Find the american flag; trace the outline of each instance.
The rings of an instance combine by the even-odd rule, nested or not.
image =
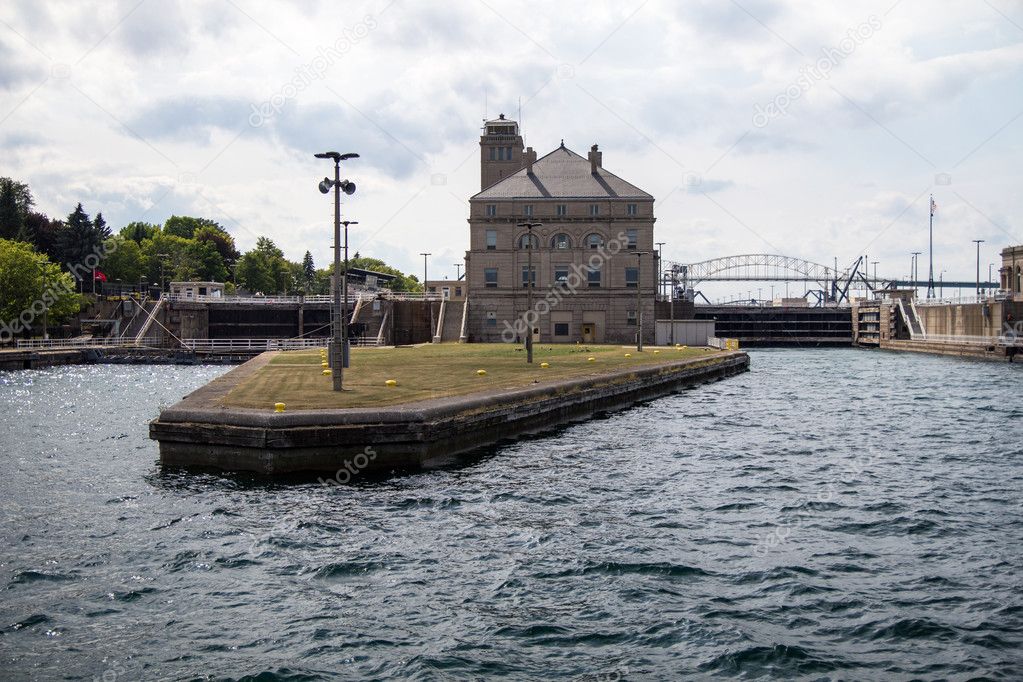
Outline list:
[[[935,214],[937,207],[936,203],[935,202],[932,196],[930,203],[930,214],[932,218]]]

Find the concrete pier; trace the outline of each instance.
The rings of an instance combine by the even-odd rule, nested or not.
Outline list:
[[[160,462],[167,466],[207,467],[223,470],[256,472],[269,475],[300,472],[386,471],[434,466],[466,452],[523,434],[540,432],[675,392],[687,386],[719,380],[748,370],[749,356],[737,351],[609,371],[595,376],[546,382],[523,388],[496,390],[376,408],[357,408],[274,412],[266,410],[225,407],[222,399],[235,387],[269,362],[275,353],[267,353],[224,375],[167,409],[150,424],[150,437],[160,442]]]

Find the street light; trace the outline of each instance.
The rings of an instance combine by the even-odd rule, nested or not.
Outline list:
[[[347,342],[347,326],[341,304],[341,289],[339,282],[341,263],[341,244],[340,195],[342,191],[349,196],[357,190],[355,184],[347,180],[342,181],[340,177],[340,162],[346,160],[360,157],[357,153],[340,154],[334,151],[314,154],[316,158],[331,159],[335,166],[335,174],[333,182],[326,176],[318,185],[319,191],[324,195],[334,188],[334,276],[332,284],[334,319],[332,332],[333,336],[331,359],[333,391],[343,391],[343,371],[348,353]],[[346,247],[347,245],[347,226],[350,222],[346,226]]]
[[[420,255],[424,257],[424,276],[423,283],[424,301],[427,296],[427,281],[428,277],[427,262],[428,257],[433,253],[420,253]]]
[[[658,266],[657,277],[658,289],[657,293],[663,296],[663,271],[662,248],[666,242],[655,242],[657,249]]]
[[[456,268],[456,281],[460,281],[461,277],[461,275],[460,270],[463,264],[461,263],[455,263],[454,265]]]
[[[524,222],[516,225],[519,227],[527,228],[527,274],[526,278],[527,284],[527,311],[524,319],[527,323],[527,331],[525,345],[527,356],[527,363],[533,364],[533,328],[529,313],[531,312],[533,307],[532,298],[534,282],[534,276],[532,262],[532,255],[534,248],[533,228],[542,227],[542,223],[538,222]]]
[[[976,273],[976,290],[975,294],[978,298],[980,295],[980,279],[979,275],[980,271],[980,244],[986,240],[980,239],[976,239],[972,240],[977,246]]]
[[[913,283],[914,295],[915,297],[917,294],[918,270],[918,257],[923,252],[911,252],[913,257],[912,259],[911,272],[911,279]]]
[[[649,252],[636,251],[637,261],[637,352],[643,352],[643,318],[642,295],[642,256]]]

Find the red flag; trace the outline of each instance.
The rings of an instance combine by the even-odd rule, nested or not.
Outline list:
[[[94,279],[103,282],[107,282],[107,278],[105,274],[98,270],[94,270]]]

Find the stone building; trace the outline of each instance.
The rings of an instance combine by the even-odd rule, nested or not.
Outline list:
[[[600,150],[594,144],[585,158],[562,144],[542,158],[524,144],[517,123],[502,116],[486,122],[481,140],[481,191],[470,198],[470,247],[466,257],[466,279],[469,297],[467,334],[470,341],[497,342],[525,338],[530,254],[532,259],[534,340],[538,342],[635,343],[637,326],[638,293],[641,300],[645,343],[654,339],[654,310],[658,265],[654,242],[653,196],[604,169]],[[523,222],[543,223],[532,231],[532,242]]]
[[[1011,293],[1013,301],[1023,301],[1023,245],[1006,247],[1001,253],[1002,257],[1002,266],[999,271],[1001,278],[1001,288]]]

